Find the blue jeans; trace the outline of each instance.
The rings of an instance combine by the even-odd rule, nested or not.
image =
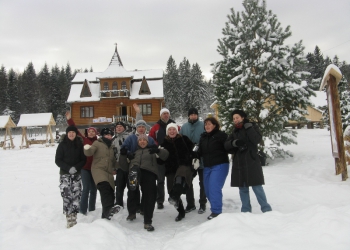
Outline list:
[[[221,214],[222,212],[222,205],[223,207],[222,198],[223,198],[222,189],[229,171],[229,163],[223,163],[225,164],[216,165],[212,167],[204,167],[203,173],[204,187],[206,195],[210,203],[211,207],[211,212],[217,214]]]
[[[272,211],[272,209],[270,205],[267,202],[266,196],[263,188],[262,185],[258,185],[256,186],[252,186],[252,188],[261,207],[261,211],[263,212]],[[250,202],[249,187],[248,187],[244,184],[246,186],[242,187],[239,187],[239,192],[242,204],[241,212],[251,212],[252,210]]]
[[[88,213],[87,212],[88,207],[90,212],[95,210],[96,199],[97,189],[92,176],[91,171],[83,169],[81,171],[81,176],[83,187],[83,189],[80,204],[80,213],[84,214]],[[90,198],[89,196],[90,193]]]

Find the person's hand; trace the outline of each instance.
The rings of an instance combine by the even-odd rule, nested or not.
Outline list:
[[[71,119],[71,115],[70,111],[66,111],[65,115],[67,120]]]
[[[159,153],[160,151],[158,147],[153,147],[149,149],[149,153],[152,154]]]
[[[141,112],[139,107],[137,103],[135,103],[134,102],[133,107],[136,113],[140,113]]]
[[[74,166],[69,169],[69,174],[73,175],[74,174],[77,172],[76,168]]]
[[[84,150],[89,150],[91,147],[91,145],[87,144],[85,145],[84,146]]]
[[[251,127],[252,127],[252,123],[245,123],[244,126],[245,129],[247,129]]]
[[[127,149],[125,147],[120,149],[120,154],[123,155],[127,155]]]
[[[130,161],[134,159],[135,157],[135,155],[131,153],[128,153],[127,155],[127,159]]]

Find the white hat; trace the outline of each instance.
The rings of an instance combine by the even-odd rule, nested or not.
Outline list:
[[[168,112],[170,116],[170,111],[166,108],[162,108],[160,111],[160,117],[164,112]]]
[[[176,129],[176,130],[178,134],[178,126],[174,123],[169,123],[166,128],[166,135],[168,135],[168,129],[172,127]]]

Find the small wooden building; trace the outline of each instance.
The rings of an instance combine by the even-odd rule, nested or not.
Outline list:
[[[51,126],[55,126],[57,124],[56,123],[53,117],[52,113],[37,113],[33,114],[22,114],[19,121],[17,125],[18,127],[22,127],[22,137],[21,144],[20,148],[28,148],[32,144],[44,144],[47,146],[51,145],[55,145],[52,133]],[[28,140],[27,133],[27,128],[30,127],[36,127],[39,126],[47,127],[46,132],[46,139],[38,139]]]
[[[5,129],[4,140],[2,141],[0,141],[0,148],[1,146],[4,150],[7,148],[12,149],[15,147],[11,133],[11,128],[15,128],[16,126],[16,125],[13,121],[10,116],[0,116],[0,128],[3,129],[3,128]],[[7,145],[6,142],[9,141],[9,142]],[[7,137],[7,136],[9,136],[8,140]]]
[[[137,103],[141,110],[144,120],[151,125],[159,120],[159,113],[164,105],[163,82],[163,70],[139,70],[127,71],[124,68],[116,47],[110,63],[107,69],[103,72],[97,72],[77,73],[75,77],[72,81],[71,88],[67,101],[71,109],[71,116],[75,123],[79,127],[94,126],[96,127],[110,124],[118,121],[122,121],[134,125],[136,114],[132,107],[133,103]]]

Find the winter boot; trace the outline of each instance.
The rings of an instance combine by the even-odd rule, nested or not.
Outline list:
[[[107,218],[109,221],[113,216],[114,214],[118,213],[121,209],[122,207],[118,205],[114,205],[109,211]]]
[[[136,219],[136,214],[129,214],[127,218],[125,219],[128,221],[134,221],[132,220]]]
[[[71,215],[71,227],[72,227],[77,224],[77,215],[78,214],[74,213],[72,214]]]
[[[145,229],[150,232],[150,231],[154,231],[156,229],[150,224],[144,224],[144,229]]]
[[[200,205],[200,207],[198,211],[198,214],[202,214],[205,213],[206,209],[206,205],[205,204],[201,204],[203,205]]]
[[[212,213],[206,218],[209,220],[210,220],[217,217],[219,214],[213,213]]]

